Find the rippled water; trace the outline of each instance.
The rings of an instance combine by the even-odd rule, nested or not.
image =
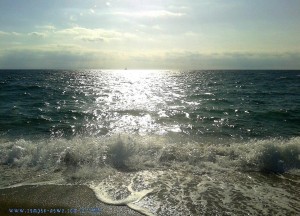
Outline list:
[[[194,137],[212,136],[217,137],[251,138],[256,137],[287,137],[299,135],[299,90],[300,72],[262,71],[157,71],[102,71],[97,70],[93,71],[1,71],[0,116],[0,129],[2,134],[14,136],[63,136],[86,135],[100,136],[120,133],[141,134],[167,134],[171,132],[188,134]]]
[[[300,159],[300,71],[177,71],[155,70],[82,70],[74,71],[36,70],[32,71],[20,70],[1,70],[0,75],[0,187],[18,184],[86,184],[94,190],[100,200],[113,204],[124,204],[148,215],[242,215],[249,214],[274,215],[296,215],[300,210],[300,181],[299,177]]]

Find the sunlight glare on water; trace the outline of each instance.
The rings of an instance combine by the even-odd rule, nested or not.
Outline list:
[[[160,110],[162,112],[167,105],[166,91],[165,86],[167,84],[165,79],[166,71],[158,70],[108,70],[103,72],[108,75],[107,86],[110,86],[108,97],[103,101],[102,100],[102,96],[97,99],[97,101],[102,101],[99,105],[102,106],[104,102],[108,110],[109,115],[113,116],[114,120],[111,122],[110,129],[116,132],[136,132],[140,134],[145,134],[149,132],[155,132],[161,134],[166,131],[159,124],[155,123],[154,116],[156,112]],[[121,112],[122,116],[118,116]]]

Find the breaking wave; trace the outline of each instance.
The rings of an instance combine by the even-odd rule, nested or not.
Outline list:
[[[30,167],[39,170],[53,168],[77,167],[82,169],[86,166],[96,168],[107,166],[125,172],[183,165],[188,165],[192,166],[194,170],[209,168],[209,164],[214,164],[216,169],[227,169],[243,171],[256,171],[280,173],[288,172],[294,169],[300,169],[300,138],[282,139],[251,140],[243,142],[221,143],[213,143],[211,140],[206,143],[200,143],[176,138],[156,136],[139,136],[117,135],[117,136],[97,138],[83,138],[77,137],[70,139],[46,139],[32,141],[21,139],[13,141],[5,140],[1,140],[0,163],[11,167]]]
[[[219,211],[237,214],[252,213],[270,213],[272,208],[277,212],[293,213],[299,210],[299,198],[294,194],[293,189],[299,187],[300,149],[300,138],[282,139],[251,140],[243,142],[237,142],[215,143],[211,140],[206,142],[197,142],[178,137],[117,135],[119,136],[95,138],[87,138],[77,137],[70,139],[11,140],[1,139],[0,159],[2,176],[1,188],[30,184],[85,184],[94,190],[97,197],[104,202],[117,205],[126,205],[148,215],[176,215],[219,214]],[[272,175],[273,181],[266,179],[266,175]],[[263,206],[274,206],[267,211]],[[278,202],[276,207],[270,202]],[[238,199],[240,207],[235,206]],[[294,186],[289,185],[292,181]],[[259,192],[260,198],[256,197]]]

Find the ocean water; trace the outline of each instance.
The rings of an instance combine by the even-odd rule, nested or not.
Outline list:
[[[300,71],[220,71],[130,70],[0,70],[0,188],[32,184],[82,184],[91,187],[99,199],[104,202],[117,205],[126,205],[147,215],[297,215],[300,211]]]

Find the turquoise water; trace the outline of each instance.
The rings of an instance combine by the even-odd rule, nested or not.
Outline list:
[[[100,200],[113,204],[124,204],[148,215],[234,215],[257,214],[267,215],[278,214],[295,214],[300,211],[300,200],[298,196],[300,192],[300,71],[184,71],[162,70],[1,70],[0,75],[0,157],[1,170],[0,186],[5,187],[17,184],[85,184],[93,189]]]

